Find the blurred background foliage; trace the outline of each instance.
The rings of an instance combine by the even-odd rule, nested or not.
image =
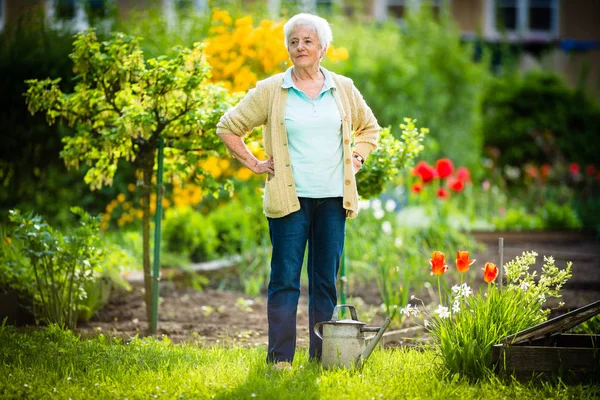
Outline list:
[[[443,14],[436,16],[426,6],[407,15],[402,25],[368,23],[332,10],[329,17],[334,33],[334,43],[323,63],[329,69],[352,78],[382,125],[399,139],[404,117],[416,118],[418,126],[430,128],[420,160],[432,164],[444,157],[469,171],[469,178],[432,176],[427,182],[418,172],[403,171],[387,184],[379,198],[363,204],[359,219],[348,223],[347,258],[353,284],[376,279],[387,311],[404,304],[409,288],[423,287],[429,273],[427,260],[433,249],[477,249],[469,230],[600,229],[598,142],[600,105],[581,90],[568,88],[558,75],[542,71],[520,74],[507,59],[500,73],[490,66],[490,50],[483,44],[464,43],[454,22]],[[46,25],[42,17],[34,15],[0,32],[0,85],[5,101],[0,113],[2,144],[0,148],[0,225],[4,246],[17,246],[8,223],[8,210],[16,208],[41,214],[52,225],[68,227],[74,223],[68,208],[76,205],[101,218],[102,244],[114,254],[128,254],[106,262],[112,272],[141,268],[140,196],[133,167],[120,164],[113,186],[92,193],[82,180],[86,170],[67,171],[59,154],[67,127],[60,125],[48,126],[41,115],[30,116],[24,103],[25,79],[62,78],[61,89],[69,92],[74,86],[71,59],[73,33]],[[237,275],[244,277],[243,289],[254,295],[264,291],[268,277],[268,232],[261,205],[262,181],[234,160],[209,157],[198,166],[224,182],[231,179],[236,189],[232,198],[225,191],[204,197],[196,184],[166,177],[162,267],[175,267],[242,254]],[[258,81],[290,65],[283,44],[282,21],[265,20],[265,9],[248,10],[228,3],[204,15],[182,12],[172,24],[157,10],[146,10],[121,18],[113,12],[92,21],[102,39],[115,30],[142,37],[146,58],[173,54],[172,48],[204,41],[207,58],[213,67],[212,78],[232,91],[246,91]],[[249,137],[248,144],[259,158],[263,155],[259,129]],[[293,15],[293,9],[282,9],[282,15]]]

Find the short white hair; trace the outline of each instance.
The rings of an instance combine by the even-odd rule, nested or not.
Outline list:
[[[333,37],[332,31],[328,21],[321,17],[306,13],[300,13],[290,18],[284,25],[284,42],[286,49],[289,47],[289,39],[295,27],[300,25],[301,26],[309,27],[315,31],[319,39],[320,44],[323,49],[327,49],[332,41]]]

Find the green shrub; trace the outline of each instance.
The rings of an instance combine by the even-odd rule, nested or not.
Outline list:
[[[509,208],[503,216],[491,218],[496,230],[516,231],[539,230],[543,228],[543,224],[539,217],[526,211],[526,208]]]
[[[483,131],[486,145],[497,147],[500,151],[499,164],[522,165],[529,161],[535,163],[576,162],[587,164],[597,162],[597,154],[600,147],[600,139],[597,134],[600,129],[600,105],[582,92],[568,88],[562,79],[556,73],[533,71],[521,76],[509,75],[496,79],[490,87],[485,99],[483,109]]]
[[[268,230],[267,221],[263,214],[262,203],[261,197],[249,190],[247,192],[241,191],[236,196],[226,203],[217,208],[209,215],[209,219],[212,223],[217,233],[218,242],[217,251],[218,254],[240,254],[253,249],[262,244],[263,238],[268,237]]]
[[[557,230],[570,229],[579,229],[582,227],[582,223],[573,208],[568,204],[561,205],[549,201],[544,203],[544,206],[538,210],[538,215],[542,222],[544,229],[553,229]]]
[[[190,207],[174,207],[166,210],[163,225],[162,238],[164,245],[163,249],[168,252],[175,253],[187,258],[193,262],[198,262],[213,259],[218,255],[217,251],[218,243],[217,232],[212,222],[209,217],[204,215]],[[164,265],[166,260],[162,260]]]
[[[348,59],[331,66],[333,70],[352,78],[376,116],[381,126],[393,126],[392,133],[398,137],[400,133],[398,127],[403,117],[409,115],[431,131],[425,142],[424,158],[432,160],[445,156],[472,169],[479,168],[483,139],[480,129],[480,107],[489,73],[485,65],[473,62],[473,48],[461,41],[460,29],[450,19],[442,17],[438,23],[429,8],[423,5],[420,12],[408,13],[401,28],[394,20],[384,24],[347,23],[343,20],[333,21],[336,45],[346,47],[351,55]]]
[[[401,171],[412,167],[415,159],[424,148],[422,143],[429,130],[426,128],[417,129],[415,125],[416,121],[409,118],[404,118],[404,123],[400,125],[402,132],[400,140],[396,139],[390,132],[390,127],[381,130],[378,142],[378,147],[369,157],[369,161],[356,175],[358,192],[361,198],[366,199],[377,197],[383,192],[387,184],[397,179]]]
[[[49,323],[54,323],[70,328],[74,328],[77,322],[78,314],[84,306],[82,302],[86,297],[85,285],[94,280],[94,271],[101,259],[102,251],[98,247],[99,220],[90,216],[81,209],[73,207],[71,211],[80,217],[79,225],[70,234],[64,234],[48,225],[40,216],[30,214],[26,216],[21,215],[19,211],[11,211],[9,217],[12,223],[16,225],[12,236],[22,241],[21,252],[33,270],[35,278],[35,302],[40,305],[42,319]]]

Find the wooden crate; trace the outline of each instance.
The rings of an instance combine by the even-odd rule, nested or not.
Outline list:
[[[566,334],[564,332],[600,313],[600,300],[538,325],[502,339],[499,343],[493,346],[492,357],[496,372],[503,376],[511,375],[520,380],[537,379],[555,379],[559,378],[566,382],[573,383],[600,382],[600,335]]]

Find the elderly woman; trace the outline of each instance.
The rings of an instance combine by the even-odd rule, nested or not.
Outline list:
[[[320,359],[322,342],[311,330],[316,323],[330,319],[337,301],[336,280],[344,242],[346,218],[355,218],[358,212],[358,197],[355,176],[376,146],[380,128],[372,112],[351,80],[327,70],[320,65],[332,40],[332,31],[326,19],[310,14],[297,14],[284,25],[285,44],[293,66],[281,73],[257,83],[238,104],[222,117],[217,127],[217,133],[236,159],[257,174],[267,174],[263,203],[264,212],[268,220],[272,249],[271,273],[268,288],[268,333],[269,339],[267,361],[284,368],[291,366],[296,346],[296,317],[300,288],[300,278],[307,242],[308,252],[310,359]],[[262,125],[264,144],[268,160],[258,160],[241,139],[254,128]]]

